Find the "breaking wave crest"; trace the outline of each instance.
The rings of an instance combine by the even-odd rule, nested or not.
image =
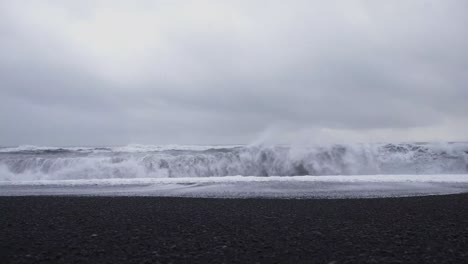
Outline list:
[[[27,146],[0,149],[0,181],[63,180],[94,179],[168,178],[193,177],[252,176],[292,176],[315,175],[369,175],[392,174],[466,174],[468,170],[468,143],[446,143],[442,144],[428,143],[411,144],[363,144],[298,147],[284,146],[163,146],[131,145],[123,147],[105,147],[97,148],[85,147],[59,148]]]

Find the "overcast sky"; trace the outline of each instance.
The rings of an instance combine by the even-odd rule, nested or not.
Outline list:
[[[313,142],[422,141],[468,140],[468,0],[330,1],[263,1],[257,0],[235,1],[171,0],[163,1],[69,0],[45,1],[0,0],[0,145],[121,145],[131,143],[154,144],[216,144],[247,143],[272,140],[285,142],[301,140]]]

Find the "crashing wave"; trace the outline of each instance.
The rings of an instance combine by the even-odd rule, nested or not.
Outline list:
[[[130,145],[125,147],[87,148],[76,147],[70,148],[57,148],[26,146],[0,149],[0,181],[51,180],[106,179],[155,178],[207,177],[240,176],[292,176],[315,175],[369,175],[392,174],[463,174],[468,172],[468,143],[448,143],[442,144],[428,143],[412,144],[360,144],[298,147],[280,146],[162,146]]]

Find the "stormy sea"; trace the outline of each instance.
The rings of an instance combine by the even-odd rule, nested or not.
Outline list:
[[[200,197],[267,197],[302,198],[306,197],[337,198],[366,197],[385,197],[459,193],[468,191],[468,143],[458,142],[449,143],[345,144],[298,146],[282,145],[217,145],[209,146],[193,145],[189,146],[175,145],[156,146],[152,145],[131,145],[116,147],[53,147],[25,146],[0,148],[0,195],[49,195],[53,194],[84,195]]]
[[[463,263],[468,257],[468,143],[347,144],[299,146],[278,145],[194,146],[167,146],[133,145],[117,147],[48,147],[30,146],[0,148],[0,227],[0,260],[5,263]]]

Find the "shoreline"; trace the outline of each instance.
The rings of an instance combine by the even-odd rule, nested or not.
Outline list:
[[[269,199],[248,198],[242,199],[200,198],[73,196],[32,196],[0,197],[0,258],[5,263],[36,263],[42,261],[53,263],[153,263],[157,262],[192,263],[222,262],[249,263],[293,262],[298,263],[353,263],[357,262],[398,263],[421,262],[454,263],[468,259],[468,194],[462,194],[408,197],[345,199]]]
[[[202,198],[281,198],[288,199],[297,198],[310,199],[357,198],[402,197],[464,193],[468,192],[468,175],[427,175],[423,176],[407,175],[379,175],[369,176],[361,175],[359,176],[309,176],[287,177],[213,177],[197,178],[137,179],[93,180],[70,181],[26,182],[14,182],[0,183],[0,196],[36,196],[46,195],[100,196],[130,196],[153,197],[179,197]]]

